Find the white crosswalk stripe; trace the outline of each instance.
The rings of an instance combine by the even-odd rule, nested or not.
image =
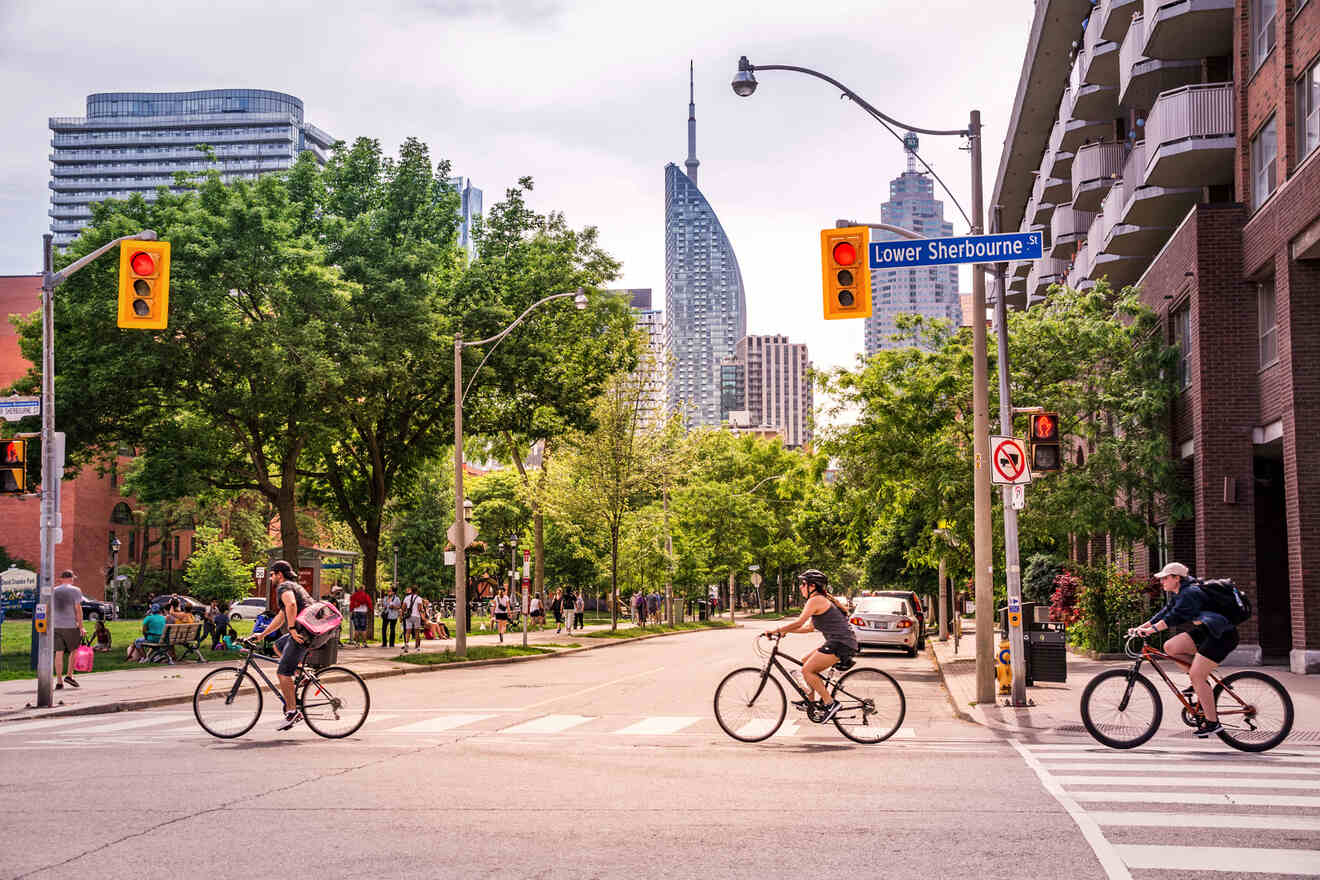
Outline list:
[[[622,729],[615,731],[616,735],[667,735],[676,733],[702,720],[700,717],[684,716],[656,716],[645,718],[638,722]]]
[[[498,731],[502,734],[516,734],[539,733],[552,734],[561,733],[588,722],[594,720],[592,716],[569,715],[548,715],[508,727]]]
[[[1172,870],[1187,872],[1320,876],[1320,837],[1311,848],[1297,847],[1297,832],[1320,832],[1320,796],[1302,793],[1320,791],[1320,753],[1295,750],[1257,755],[1199,745],[1159,746],[1120,752],[1070,744],[1024,745],[1016,740],[1013,744],[1047,789],[1075,820],[1112,880],[1131,878],[1131,871]],[[1250,831],[1250,847],[1221,846],[1214,835],[1223,831]],[[1189,836],[1204,833],[1185,845],[1169,845],[1164,836],[1174,826]],[[1122,835],[1113,842],[1106,836],[1114,832]],[[1287,814],[1263,811],[1284,808]]]

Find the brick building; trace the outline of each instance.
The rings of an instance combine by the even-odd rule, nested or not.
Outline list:
[[[1170,558],[1186,562],[1197,575],[1232,577],[1252,595],[1258,612],[1244,627],[1235,662],[1286,662],[1297,672],[1320,672],[1320,363],[1320,5],[1308,0],[1038,0],[991,204],[1002,207],[1002,230],[1042,230],[1049,246],[1045,260],[1011,266],[1008,296],[1016,306],[1041,300],[1054,282],[1085,288],[1106,277],[1115,285],[1139,284],[1144,301],[1161,314],[1167,338],[1183,351],[1177,374],[1183,388],[1171,415],[1170,455],[1180,461],[1194,500],[1194,518],[1162,528],[1157,545],[1129,554],[1111,546],[1079,545],[1077,555],[1106,554],[1144,575]]]

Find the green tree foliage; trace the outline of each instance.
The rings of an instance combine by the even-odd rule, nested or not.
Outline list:
[[[237,545],[230,539],[220,537],[218,530],[212,527],[202,526],[195,531],[200,547],[190,556],[183,577],[191,595],[204,601],[233,602],[247,595],[252,585],[250,571],[243,562]]]

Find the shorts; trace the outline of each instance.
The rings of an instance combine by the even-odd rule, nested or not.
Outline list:
[[[849,662],[858,651],[858,647],[844,642],[830,640],[818,649],[820,653],[832,655],[838,658],[837,664],[845,664]]]
[[[276,646],[281,652],[278,668],[278,673],[285,676],[292,677],[310,648],[309,643],[305,642],[301,643],[294,641],[290,634],[285,634],[276,642]]]
[[[419,632],[421,628],[421,619],[409,617],[404,621],[404,630],[405,634],[412,632]]]
[[[496,620],[509,621],[509,614],[506,612],[495,612],[494,616]]]
[[[1218,664],[1223,663],[1226,658],[1239,645],[1239,636],[1236,628],[1227,629],[1221,636],[1215,636],[1204,626],[1197,626],[1191,629],[1189,633],[1196,645],[1198,654]]]
[[[54,629],[54,650],[58,652],[72,652],[82,644],[82,631],[77,627],[62,627]]]
[[[367,628],[367,612],[355,611],[351,613],[351,621],[353,631],[365,631]]]

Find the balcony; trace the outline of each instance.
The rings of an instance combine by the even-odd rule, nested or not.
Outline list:
[[[1073,164],[1071,186],[1072,205],[1076,211],[1097,212],[1101,202],[1113,182],[1121,176],[1125,151],[1124,144],[1110,142],[1086,144],[1079,149]]]
[[[1046,151],[1047,160],[1043,166],[1043,171],[1051,177],[1065,179],[1070,177],[1072,163],[1074,156],[1073,152],[1064,151],[1060,148],[1064,127],[1062,120],[1056,119],[1051,133]]]
[[[1060,284],[1065,282],[1068,269],[1067,261],[1047,257],[1037,261],[1033,265],[1032,272],[1028,277],[1026,292],[1028,296],[1043,296],[1049,286],[1055,284]]]
[[[1050,221],[1050,256],[1059,259],[1068,259],[1076,251],[1078,243],[1084,239],[1095,216],[1094,212],[1077,212],[1070,203],[1056,206]]]
[[[1083,49],[1079,59],[1081,66],[1081,78],[1084,83],[1100,86],[1116,86],[1119,80],[1118,55],[1119,44],[1103,38],[1099,24],[1093,15],[1083,36]]]
[[[1065,92],[1061,101],[1057,118],[1062,125],[1057,150],[1074,154],[1081,145],[1089,141],[1105,139],[1112,136],[1113,130],[1112,115],[1098,119],[1086,117],[1075,112],[1074,97],[1079,86],[1075,87],[1071,85]]]
[[[1042,187],[1042,200],[1056,205],[1068,201],[1071,197],[1071,183],[1068,177],[1062,178],[1050,178],[1045,181]]]
[[[1230,55],[1233,50],[1233,38],[1234,0],[1143,0],[1143,13],[1145,20],[1145,43],[1143,54],[1150,58],[1173,59],[1197,59],[1213,56]]]
[[[1069,287],[1076,289],[1086,289],[1081,286],[1083,281],[1090,278],[1090,260],[1088,244],[1084,242],[1079,248],[1075,256],[1071,268],[1067,271],[1066,282]]]
[[[1174,60],[1149,58],[1142,54],[1145,41],[1144,17],[1138,14],[1133,20],[1120,48],[1119,75],[1119,101],[1123,106],[1140,109],[1148,109],[1160,92],[1197,82],[1200,75],[1200,60]]]
[[[1122,209],[1122,224],[1140,227],[1175,227],[1193,203],[1199,200],[1201,193],[1200,186],[1180,187],[1164,187],[1145,184],[1146,153],[1144,141],[1138,141],[1133,147],[1125,162],[1122,178],[1127,199]]]
[[[1140,12],[1142,8],[1142,0],[1102,0],[1092,17],[1093,21],[1098,18],[1100,22],[1100,33],[1103,39],[1116,43],[1121,43],[1126,35],[1133,13]]]
[[[1157,98],[1145,125],[1146,164],[1145,181],[1147,185],[1174,187],[1218,185],[1232,183],[1235,147],[1233,105],[1233,84],[1229,82],[1186,86],[1164,92]]]

